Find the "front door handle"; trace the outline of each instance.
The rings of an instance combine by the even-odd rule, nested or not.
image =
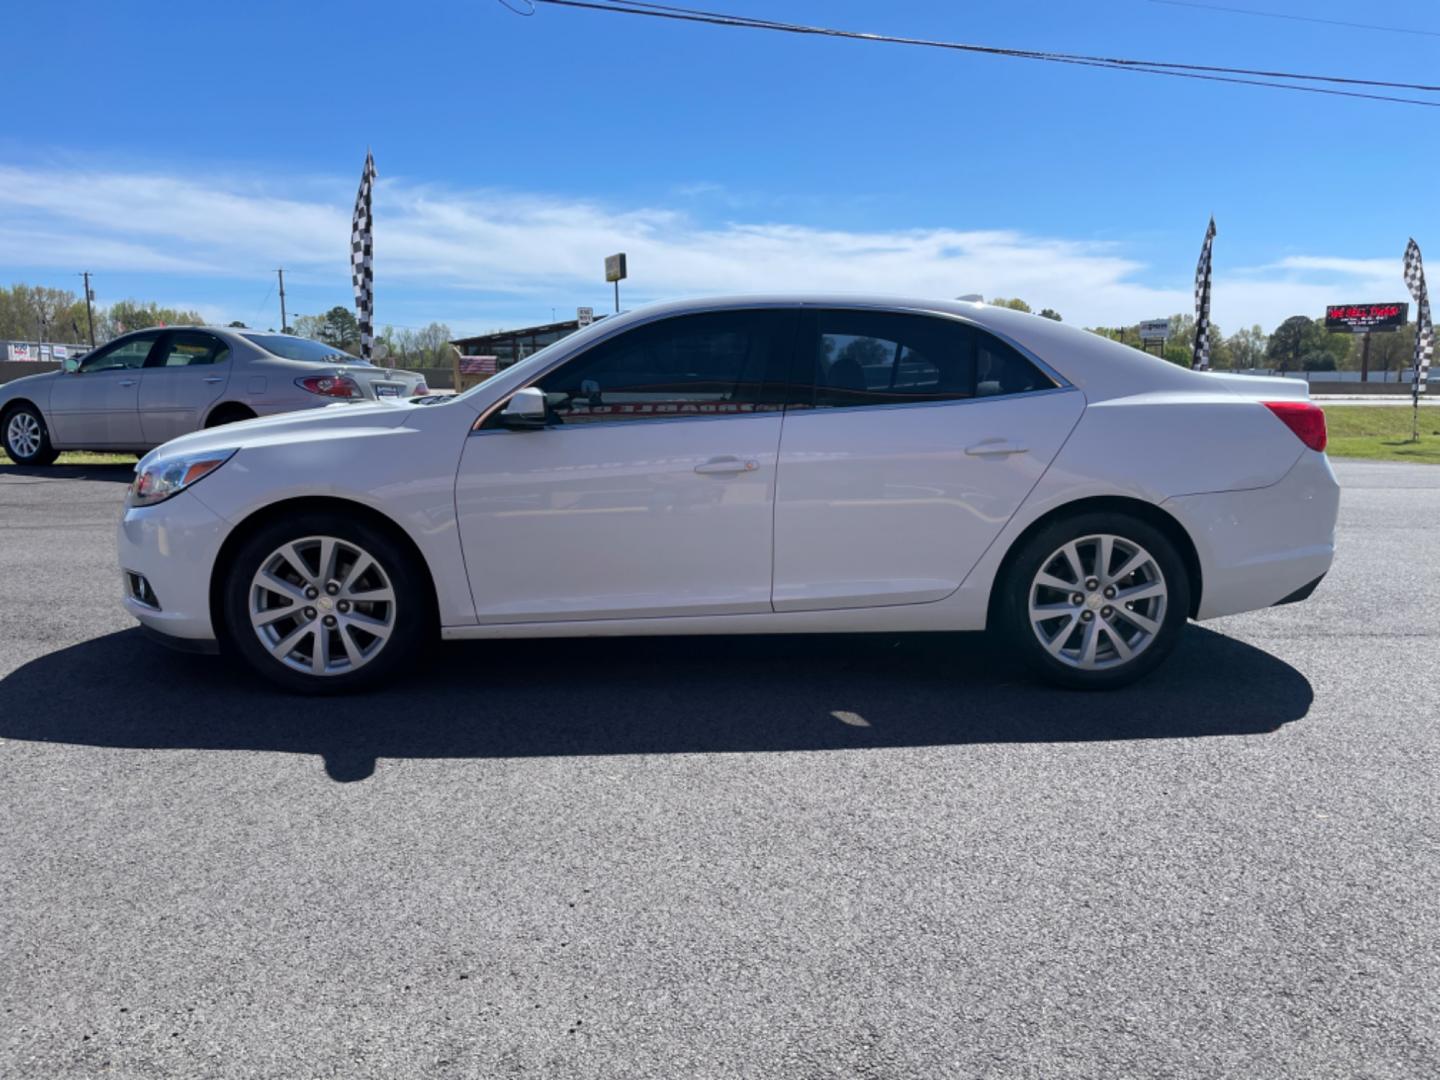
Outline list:
[[[204,377],[202,381],[208,384],[216,384],[224,381],[223,377],[215,376]]]
[[[751,459],[744,459],[731,455],[725,455],[712,458],[694,467],[694,473],[706,475],[733,474],[754,471],[760,467],[758,461]]]
[[[1001,456],[1026,452],[1027,448],[1021,443],[998,439],[990,439],[965,448],[965,454],[973,456]]]
[[[137,385],[138,380],[134,379],[126,379],[117,381],[120,387],[128,387]]]

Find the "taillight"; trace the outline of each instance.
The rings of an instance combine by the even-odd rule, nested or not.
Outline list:
[[[420,396],[424,396],[429,394],[429,389],[426,383],[420,382],[414,389],[411,396],[419,397]]]
[[[1328,439],[1325,415],[1321,408],[1308,402],[1283,401],[1262,403],[1281,421],[1310,449],[1324,452]]]
[[[313,394],[340,399],[360,399],[364,396],[360,387],[353,379],[345,375],[324,375],[299,378],[295,380],[296,385]]]

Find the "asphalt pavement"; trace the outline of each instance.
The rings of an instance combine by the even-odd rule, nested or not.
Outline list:
[[[1146,683],[1115,694],[1071,694],[1032,686],[983,637],[960,635],[487,643],[447,646],[406,684],[368,697],[315,701],[278,695],[215,659],[171,654],[143,640],[119,607],[113,538],[125,468],[0,469],[0,1076],[7,1077],[1270,1077],[1416,1077],[1440,1075],[1440,467],[1338,463],[1344,491],[1337,566],[1309,603],[1192,627],[1174,658]]]

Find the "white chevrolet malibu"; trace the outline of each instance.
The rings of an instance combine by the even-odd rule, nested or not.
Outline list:
[[[597,322],[457,397],[374,402],[238,423],[168,441],[139,462],[118,534],[125,607],[148,629],[175,646],[233,654],[285,688],[322,692],[405,678],[418,649],[433,638],[885,631],[998,631],[1041,676],[1071,687],[1117,687],[1155,668],[1175,645],[1186,622],[1305,599],[1331,566],[1339,490],[1325,454],[1325,420],[1302,381],[1193,372],[1051,320],[977,304],[870,298],[757,297],[659,305]]]

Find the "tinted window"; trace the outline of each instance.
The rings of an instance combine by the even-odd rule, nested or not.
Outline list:
[[[815,313],[806,349],[813,358],[810,369],[814,404],[818,407],[843,407],[955,400],[1053,387],[1053,383],[1014,349],[995,338],[962,322],[930,316],[868,311],[823,311]]]
[[[241,336],[267,351],[282,358],[299,361],[333,364],[364,364],[363,360],[345,353],[333,347],[317,341],[288,335],[248,333]]]
[[[206,366],[222,363],[229,359],[229,348],[219,339],[212,335],[194,331],[175,331],[171,335],[151,359],[148,367],[184,367],[202,365]]]
[[[737,311],[679,317],[644,326],[601,343],[535,383],[547,394],[554,420],[561,423],[740,415],[780,410],[784,403],[779,376],[786,368],[789,316],[781,311]]]
[[[87,373],[106,370],[139,368],[143,365],[158,335],[158,331],[144,334],[115,343],[92,352],[81,362],[79,370]]]

